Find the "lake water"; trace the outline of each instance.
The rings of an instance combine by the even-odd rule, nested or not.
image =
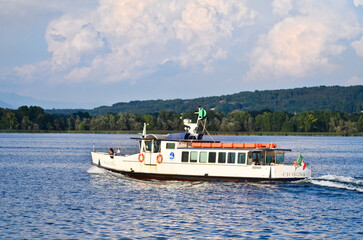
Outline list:
[[[279,148],[290,148],[294,150],[286,157],[291,162],[301,153],[305,161],[311,164],[312,178],[301,182],[272,183],[184,182],[141,181],[132,179],[91,166],[90,152],[95,141],[97,150],[120,147],[123,153],[131,153],[137,149],[137,142],[129,139],[131,135],[75,134],[32,134],[0,133],[0,239],[209,239],[363,239],[363,137],[289,137],[241,136],[214,136],[215,139],[232,142],[255,142],[276,143]]]

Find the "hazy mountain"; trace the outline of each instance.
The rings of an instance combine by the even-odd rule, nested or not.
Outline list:
[[[80,109],[82,107],[80,103],[68,102],[47,101],[41,100],[36,99],[31,97],[23,96],[17,94],[11,93],[0,92],[0,107],[3,108],[17,109],[18,107],[26,105],[27,106],[38,106],[43,108],[44,109],[74,109],[77,105]],[[82,104],[85,105],[87,104]]]
[[[11,105],[6,102],[0,100],[0,106],[1,108],[5,108],[14,109],[14,106]]]

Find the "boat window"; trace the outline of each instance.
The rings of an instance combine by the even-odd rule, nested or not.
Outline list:
[[[282,153],[277,153],[276,156],[276,163],[279,164],[283,164],[284,162],[284,154]]]
[[[181,162],[188,162],[189,156],[189,152],[183,151],[182,153],[182,157]]]
[[[218,163],[226,163],[226,152],[219,152],[218,155]]]
[[[199,161],[201,163],[206,163],[207,159],[207,152],[200,152]]]
[[[166,149],[175,149],[175,143],[166,143]]]
[[[233,152],[229,152],[228,154],[228,158],[227,162],[230,163],[235,163],[235,160],[236,156],[234,155],[237,155]]]
[[[260,165],[261,163],[260,164],[260,159],[261,153],[259,152],[253,152],[252,155],[252,160],[256,165]]]
[[[151,150],[151,145],[152,147],[151,142],[152,141],[145,141],[145,150],[148,152],[152,151]]]
[[[215,163],[216,161],[216,152],[209,152],[208,163]]]
[[[247,164],[250,165],[252,164],[252,153],[250,152],[248,152],[247,159]]]
[[[272,163],[272,156],[266,156],[266,164],[268,164],[268,165]]]
[[[190,162],[197,162],[198,152],[194,151],[191,151],[190,154]]]
[[[241,164],[245,164],[246,162],[246,153],[238,153],[238,156],[237,163]]]
[[[154,141],[154,153],[159,152],[160,152],[160,141]]]

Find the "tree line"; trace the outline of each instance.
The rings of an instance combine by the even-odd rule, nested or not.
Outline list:
[[[155,130],[184,131],[183,118],[191,118],[195,120],[196,116],[193,111],[182,114],[166,111],[150,114],[124,113],[110,113],[102,115],[91,115],[87,112],[80,112],[67,115],[51,114],[45,112],[41,107],[33,106],[22,106],[15,110],[0,108],[0,130],[13,131],[112,131],[132,130],[139,131],[143,128],[143,123],[148,123],[148,130]],[[207,120],[206,127],[209,132],[219,133],[256,132],[278,132],[295,133],[293,132],[335,133],[343,135],[361,135],[363,131],[363,114],[355,114],[343,113],[329,110],[325,111],[306,111],[293,114],[282,111],[273,111],[267,109],[259,111],[234,111],[227,114],[221,112],[207,111]]]

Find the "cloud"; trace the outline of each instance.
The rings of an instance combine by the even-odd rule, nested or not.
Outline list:
[[[281,16],[285,16],[289,14],[288,13],[292,8],[292,4],[291,0],[274,0],[272,3],[272,8],[273,13]]]
[[[65,14],[49,23],[45,37],[48,44],[48,52],[52,53],[52,58],[39,69],[39,63],[16,68],[18,73],[29,78],[33,77],[44,70],[45,65],[49,67],[47,74],[52,76],[59,81],[84,81],[92,79],[96,81],[112,82],[124,80],[133,80],[152,73],[161,65],[169,61],[174,61],[182,67],[194,67],[201,68],[205,71],[213,71],[213,66],[218,60],[227,58],[233,32],[248,25],[252,25],[257,14],[253,11],[248,9],[242,1],[237,0],[233,1],[214,0],[191,1],[166,0],[158,1],[99,1],[99,6],[93,10],[89,10],[78,13],[73,12]]]
[[[18,76],[19,76],[26,81],[24,82],[28,82],[30,83],[35,81],[40,79],[34,79],[34,76],[38,76],[37,77],[46,75],[48,74],[48,70],[50,66],[49,62],[45,61],[34,64],[28,64],[21,67],[15,67],[14,70]]]
[[[48,44],[48,51],[52,53],[51,65],[52,67],[52,72],[60,72],[79,65],[82,57],[91,55],[97,52],[98,50],[103,48],[104,43],[99,33],[91,23],[85,19],[75,17],[66,15],[59,19],[50,23],[46,32],[46,40]]]
[[[363,35],[360,40],[352,42],[351,45],[354,49],[357,55],[363,58]]]
[[[187,78],[191,82],[206,86],[203,91],[215,91],[228,79],[233,83],[223,88],[225,92],[237,89],[254,90],[268,87],[281,88],[315,84],[329,84],[320,79],[330,79],[336,83],[352,77],[349,70],[359,65],[359,57],[349,58],[350,51],[343,55],[347,48],[354,49],[357,55],[362,57],[363,51],[361,8],[355,8],[362,5],[360,1],[347,1],[309,0],[305,1],[289,0],[274,0],[267,4],[261,1],[230,0],[204,0],[198,1],[162,0],[118,1],[104,0],[77,8],[71,0],[62,1],[31,0],[27,1],[0,1],[0,12],[8,9],[17,16],[24,29],[30,29],[26,23],[34,9],[37,15],[46,15],[47,26],[45,36],[48,53],[21,63],[33,63],[14,68],[16,76],[12,76],[9,70],[15,63],[0,69],[0,79],[3,83],[9,79],[16,79],[14,89],[28,87],[39,82],[43,85],[63,86],[86,82],[85,86],[119,82],[135,84],[139,90],[149,84],[141,81],[161,79],[165,83],[169,77],[175,79]],[[29,46],[44,50],[44,42],[41,46],[29,40]],[[19,16],[20,13],[29,15],[25,20]],[[332,75],[338,68],[341,74]],[[131,91],[125,90],[133,98]],[[313,83],[308,80],[319,79]],[[161,86],[152,85],[160,90]],[[266,81],[272,84],[266,87]],[[147,89],[154,93],[156,89]],[[16,14],[17,6],[21,9]]]
[[[354,3],[355,7],[363,6],[363,0],[354,0]]]
[[[257,46],[252,50],[250,70],[245,77],[249,80],[263,79],[267,80],[289,78],[302,78],[314,74],[314,72],[330,72],[336,67],[330,60],[332,56],[340,55],[347,47],[341,41],[351,39],[357,35],[362,29],[357,28],[358,23],[353,14],[349,16],[349,10],[342,4],[332,4],[328,5],[317,1],[304,1],[300,6],[300,2],[296,2],[294,7],[295,15],[286,17],[276,24],[265,34],[260,36]]]

